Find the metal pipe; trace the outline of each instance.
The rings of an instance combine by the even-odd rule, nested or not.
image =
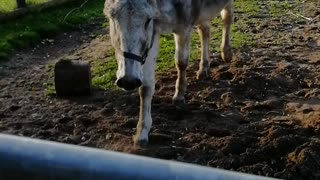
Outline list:
[[[59,180],[63,179],[74,180],[98,180],[102,179],[129,180],[145,180],[149,179],[156,180],[204,180],[208,179],[213,180],[267,180],[272,178],[263,177],[236,172],[183,163],[140,156],[80,146],[66,144],[10,135],[0,134],[0,179],[6,180],[19,179]]]

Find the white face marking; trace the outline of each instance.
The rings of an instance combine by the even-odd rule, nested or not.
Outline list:
[[[139,79],[142,79],[142,72],[141,63],[138,62],[133,60],[126,59],[121,55],[117,53],[116,52],[116,56],[118,67],[116,75],[118,79],[122,77],[128,76],[129,74],[133,77],[135,77]]]
[[[110,33],[111,41],[116,53],[116,57],[118,65],[117,75],[117,79],[120,80],[124,78],[126,79],[126,83],[136,80],[142,80],[142,64],[133,58],[124,57],[123,54],[125,52],[133,54],[142,57],[146,55],[153,42],[154,30],[154,20],[153,22],[154,14],[154,7],[146,0],[133,1],[129,0],[119,0],[116,2],[107,0],[105,4],[105,8],[104,13],[108,16],[109,20]]]

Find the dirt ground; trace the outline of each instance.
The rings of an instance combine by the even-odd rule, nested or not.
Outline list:
[[[65,98],[45,96],[46,84],[50,77],[46,65],[51,64],[64,57],[89,61],[96,59],[103,61],[106,57],[106,52],[110,47],[106,30],[101,28],[101,21],[94,22],[82,27],[81,31],[62,34],[53,39],[43,41],[36,47],[17,52],[10,61],[0,65],[0,132],[87,146],[191,163],[260,175],[288,179],[320,179],[320,31],[320,17],[308,25],[307,21],[288,22],[285,17],[260,16],[251,18],[259,21],[259,26],[248,27],[248,31],[259,35],[257,48],[245,48],[235,51],[232,63],[223,63],[218,54],[213,54],[211,66],[211,78],[200,82],[195,79],[198,63],[190,64],[188,71],[188,89],[185,108],[178,108],[171,104],[176,76],[176,69],[157,75],[156,90],[152,107],[153,125],[150,136],[150,144],[144,148],[132,148],[132,138],[138,118],[139,100],[137,92],[127,92],[95,90],[91,97]],[[308,12],[309,16],[316,17],[320,12]],[[242,13],[236,11],[236,16]]]

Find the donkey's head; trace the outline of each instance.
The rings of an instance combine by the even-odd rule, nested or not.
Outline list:
[[[114,48],[118,65],[116,85],[126,90],[132,90],[142,86],[142,66],[144,63],[147,56],[148,52],[152,45],[155,32],[154,20],[156,13],[155,0],[105,0],[104,14],[109,18],[110,35],[111,41]]]

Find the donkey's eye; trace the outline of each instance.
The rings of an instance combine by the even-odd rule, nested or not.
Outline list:
[[[147,29],[152,19],[150,18],[149,17],[145,23],[145,29]]]

